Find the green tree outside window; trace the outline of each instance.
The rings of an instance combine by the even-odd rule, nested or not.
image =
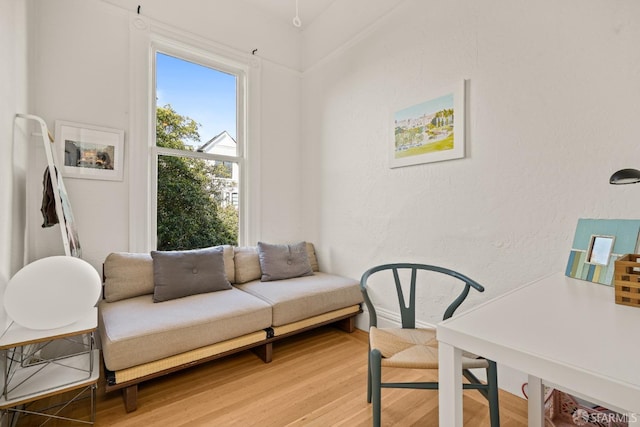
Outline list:
[[[224,190],[231,175],[228,168],[222,163],[200,159],[167,155],[158,155],[157,223],[157,250],[176,250],[193,249],[226,244],[237,245],[238,235],[238,212],[235,206],[222,203]],[[179,114],[169,105],[157,108],[156,135],[157,146],[187,151],[193,151],[192,145],[198,145],[200,138],[198,131],[198,125],[193,119]]]

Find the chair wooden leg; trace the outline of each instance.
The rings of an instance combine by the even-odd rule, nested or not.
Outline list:
[[[380,427],[381,423],[381,354],[379,350],[373,349],[370,353],[370,368],[372,400],[373,406],[372,410],[373,414],[373,427]]]
[[[495,362],[489,360],[489,366],[487,370],[488,398],[489,403],[490,415],[491,427],[500,427],[499,406],[499,395],[498,391],[497,370],[497,366]]]

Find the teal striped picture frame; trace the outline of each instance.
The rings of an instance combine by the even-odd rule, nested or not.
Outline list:
[[[587,281],[611,286],[614,272],[615,261],[624,254],[638,253],[638,241],[640,230],[640,220],[620,219],[579,219],[576,230],[565,273],[567,276]],[[607,265],[590,263],[587,258],[589,247],[594,236],[615,236],[613,247]]]

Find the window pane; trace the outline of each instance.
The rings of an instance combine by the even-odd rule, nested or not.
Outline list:
[[[240,156],[236,137],[237,123],[237,86],[241,80],[234,74],[157,52],[156,57],[156,118],[157,172],[158,176],[156,200],[156,247],[160,250],[173,250],[192,249],[225,244],[238,245],[239,205],[238,189]],[[162,148],[187,151],[192,154],[183,156]]]
[[[238,237],[238,214],[237,201],[233,203],[235,193],[237,199],[238,185],[238,163],[232,163],[228,166],[221,162],[183,157],[166,156],[160,155],[158,159],[157,222],[157,250],[172,250],[191,249],[226,244],[237,245]]]
[[[237,127],[237,79],[235,75],[157,52],[156,59],[156,104],[158,108],[166,108],[185,118],[183,125],[188,126],[191,131],[188,138],[184,138],[184,149],[233,156],[237,155],[236,133]],[[170,122],[160,122],[157,124],[170,131],[176,131],[175,124]],[[158,138],[157,145],[163,146],[164,141]]]

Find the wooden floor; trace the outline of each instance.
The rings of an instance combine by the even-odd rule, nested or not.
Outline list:
[[[361,331],[349,334],[330,327],[325,327],[274,343],[273,363],[265,364],[251,352],[245,352],[170,375],[140,385],[137,411],[127,414],[124,410],[120,391],[104,395],[102,383],[98,392],[96,426],[303,426],[371,426],[371,406],[366,402],[367,334]],[[438,396],[436,391],[385,389],[382,396],[384,426],[438,426]],[[526,427],[527,408],[524,400],[502,391],[500,397],[501,427]],[[464,425],[474,427],[489,426],[488,408],[485,399],[476,391],[464,391]],[[387,370],[382,380],[435,380],[438,376],[426,371]],[[66,416],[89,418],[89,402],[85,401],[67,409]],[[18,426],[37,426],[44,420],[40,417],[29,415],[20,417]],[[83,424],[54,420],[45,425],[51,427]]]

